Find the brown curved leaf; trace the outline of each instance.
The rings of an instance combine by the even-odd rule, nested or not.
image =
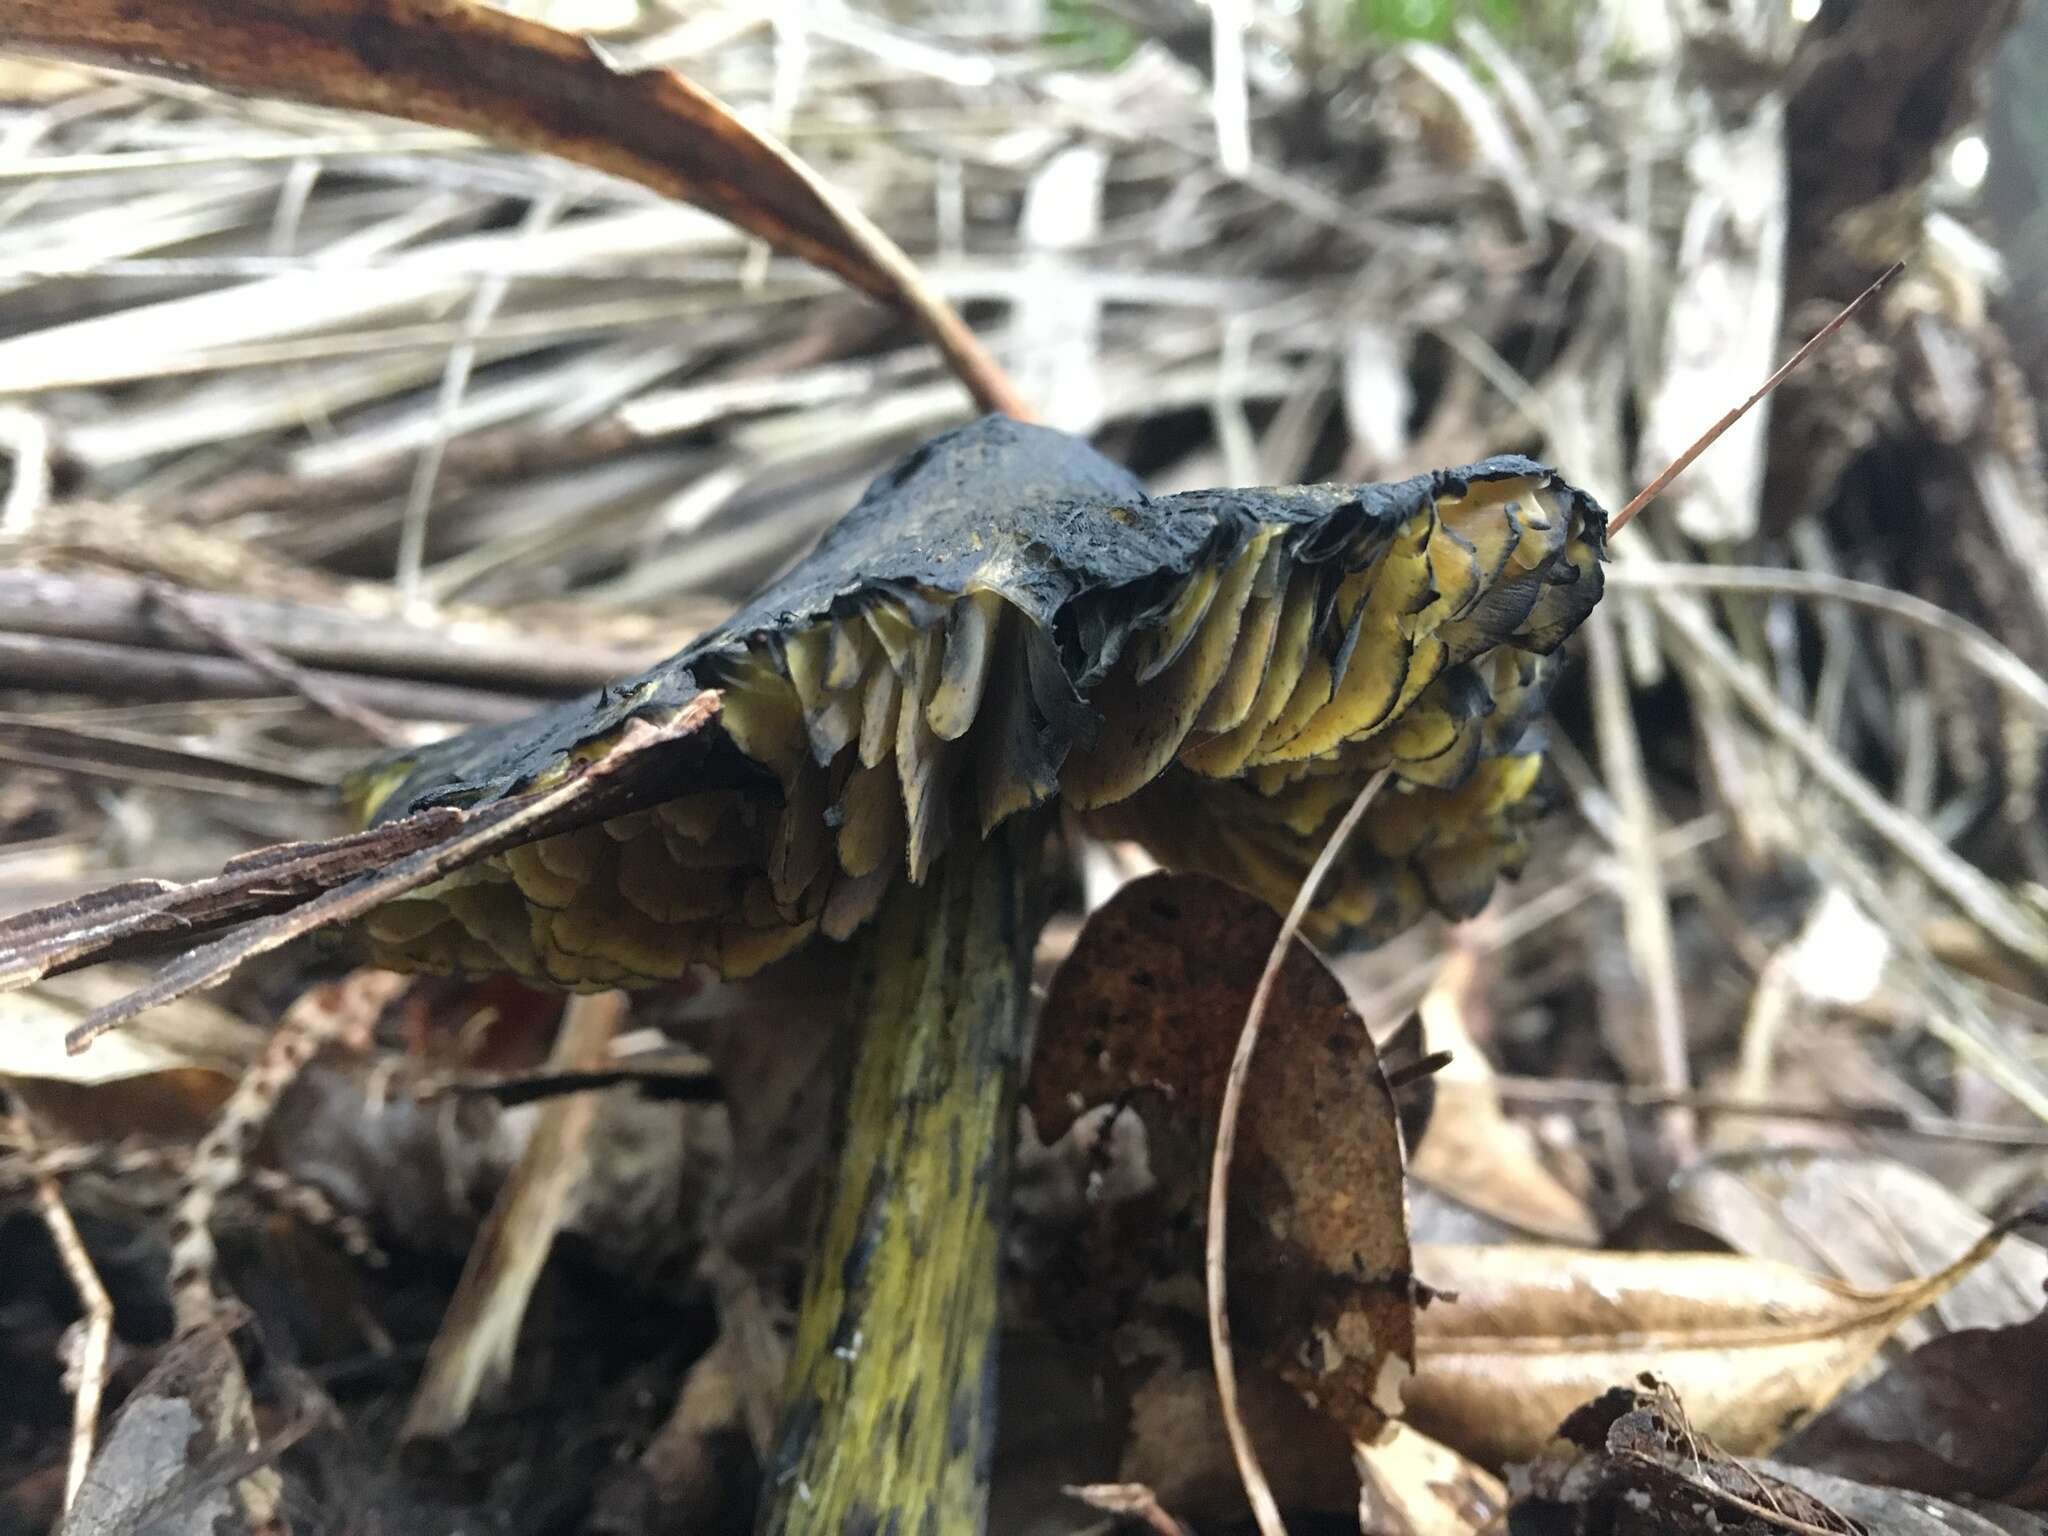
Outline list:
[[[1280,972],[1247,1088],[1231,1190],[1230,1263],[1233,1331],[1240,1344],[1356,1437],[1370,1437],[1399,1405],[1398,1386],[1409,1372],[1414,1324],[1397,1112],[1368,1035],[1337,980],[1308,946],[1297,943]],[[1202,1274],[1200,1226],[1215,1123],[1239,1029],[1279,927],[1279,918],[1259,901],[1207,876],[1156,875],[1128,886],[1094,915],[1053,983],[1041,1020],[1027,1102],[1042,1139],[1052,1142],[1099,1105],[1142,1122],[1152,1191],[1118,1208],[1097,1202],[1082,1272],[1113,1315],[1147,1283]]]
[[[1930,1174],[1882,1156],[1798,1148],[1761,1148],[1708,1157],[1680,1173],[1631,1219],[1618,1245],[1637,1248],[1695,1248],[1719,1244],[1756,1258],[1774,1260],[1869,1290],[1895,1285],[1929,1272],[1984,1235],[1992,1223]],[[1993,1328],[2024,1323],[2036,1315],[2048,1276],[2048,1252],[2025,1234],[2008,1238],[1982,1267],[1958,1284],[1931,1316],[1903,1327],[1898,1342],[1914,1347],[1946,1328]]]
[[[1684,1400],[1696,1428],[1738,1455],[1765,1452],[1844,1389],[1906,1320],[1948,1292],[1995,1251],[2002,1233],[1995,1228],[1940,1272],[1884,1290],[1866,1291],[1813,1277],[1791,1267],[1731,1254],[1609,1252],[1535,1246],[1418,1247],[1417,1268],[1425,1284],[1446,1294],[1422,1313],[1418,1328],[1418,1376],[1406,1388],[1407,1418],[1422,1431],[1491,1466],[1535,1456],[1573,1408],[1648,1370],[1669,1383]]]
[[[1529,1127],[1505,1114],[1494,1070],[1476,1044],[1464,1016],[1479,992],[1478,953],[1469,945],[1456,945],[1418,1009],[1426,1051],[1449,1053],[1449,1062],[1434,1076],[1435,1106],[1427,1134],[1411,1142],[1411,1177],[1485,1216],[1528,1235],[1587,1246],[1599,1240],[1599,1229],[1585,1203],[1548,1170]]]
[[[11,47],[189,80],[222,90],[378,113],[470,132],[495,142],[554,155],[628,179],[711,211],[784,251],[825,268],[915,318],[985,409],[1028,416],[999,369],[952,309],[922,281],[908,257],[785,148],[745,125],[718,99],[669,69],[618,72],[581,37],[464,0],[21,0],[8,8],[5,42]]]

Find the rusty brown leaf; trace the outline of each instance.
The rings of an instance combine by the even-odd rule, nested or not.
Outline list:
[[[1307,945],[1297,943],[1280,970],[1247,1089],[1231,1190],[1230,1249],[1232,1324],[1239,1345],[1357,1438],[1371,1436],[1399,1406],[1398,1386],[1410,1371],[1414,1322],[1397,1113],[1369,1037],[1340,984]],[[1095,914],[1051,987],[1041,1021],[1027,1102],[1041,1139],[1054,1142],[1091,1112],[1141,1122],[1150,1188],[1140,1200],[1092,1202],[1086,1252],[1070,1267],[1095,1299],[1069,1319],[1111,1325],[1144,1287],[1202,1274],[1201,1222],[1216,1119],[1239,1030],[1281,921],[1257,900],[1207,876],[1157,875],[1132,883]]]
[[[474,133],[486,139],[588,165],[709,210],[779,249],[827,269],[879,300],[903,308],[924,330],[985,409],[1027,415],[1001,371],[953,310],[926,284],[901,249],[782,146],[745,125],[718,99],[670,70],[617,71],[581,37],[468,0],[150,0],[21,0],[8,8],[6,42],[14,48],[181,78],[223,90],[383,114]]]
[[[1428,1286],[1451,1294],[1423,1311],[1418,1326],[1419,1375],[1406,1387],[1407,1417],[1417,1427],[1487,1465],[1499,1465],[1536,1455],[1572,1408],[1648,1370],[1676,1389],[1699,1430],[1739,1455],[1765,1452],[1832,1399],[1865,1367],[1903,1322],[1945,1294],[1996,1250],[1996,1229],[1936,1274],[1885,1290],[1863,1291],[1771,1262],[1724,1254],[1611,1252],[1532,1246],[1419,1246],[1417,1272]]]

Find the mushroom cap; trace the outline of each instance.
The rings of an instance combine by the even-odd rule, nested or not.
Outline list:
[[[1519,857],[1539,764],[1548,657],[1599,600],[1603,511],[1534,461],[1512,456],[1390,484],[1214,490],[1151,498],[1130,474],[1069,435],[991,416],[925,443],[883,474],[812,552],[719,626],[639,676],[521,721],[479,729],[372,766],[349,786],[361,814],[384,821],[435,805],[473,806],[544,785],[614,747],[630,720],[668,721],[704,689],[720,689],[724,705],[690,750],[635,766],[628,812],[509,851],[387,905],[365,922],[380,962],[415,969],[515,973],[562,987],[599,987],[672,979],[695,963],[743,976],[821,933],[843,939],[863,925],[897,877],[919,881],[946,846],[1056,796],[1100,834],[1137,838],[1166,864],[1214,873],[1284,906],[1357,788],[1382,766],[1394,770],[1309,923],[1315,937],[1385,939],[1431,907],[1467,916]]]

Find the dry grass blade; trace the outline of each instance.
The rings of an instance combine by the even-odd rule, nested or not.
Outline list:
[[[1205,1249],[1205,1274],[1208,1322],[1217,1387],[1234,1457],[1262,1536],[1286,1536],[1284,1523],[1241,1413],[1228,1314],[1227,1239],[1229,1174],[1236,1142],[1237,1124],[1261,1023],[1277,977],[1318,890],[1362,818],[1391,776],[1391,769],[1382,769],[1366,782],[1331,835],[1302,884],[1280,930],[1257,985],[1228,1073],[1210,1172]]]
[[[471,132],[499,143],[549,153],[636,181],[717,214],[775,247],[825,268],[914,317],[984,408],[1022,417],[1029,414],[990,355],[893,242],[784,148],[748,127],[716,98],[670,70],[619,73],[583,39],[502,11],[456,0],[171,0],[141,8],[112,0],[24,0],[7,18],[10,46],[196,81],[219,89],[373,112]]]
[[[276,845],[233,860],[216,876],[182,885],[160,880],[131,881],[0,921],[0,991],[14,989],[78,966],[117,957],[169,937],[205,931],[271,913],[445,841],[470,819],[458,809],[433,808],[400,821],[321,842]]]
[[[2048,724],[2048,678],[1979,626],[1949,610],[1910,593],[1821,572],[1763,567],[1681,565],[1637,559],[1618,564],[1606,574],[1611,586],[1644,590],[1690,589],[1793,596],[1858,606],[1919,630],[1950,645],[1969,664],[2027,710]]]
[[[1634,1060],[1627,1063],[1635,1076],[1649,1076],[1664,1089],[1679,1093],[1690,1087],[1686,1022],[1667,892],[1656,852],[1657,813],[1627,688],[1620,642],[1611,613],[1596,611],[1587,627],[1595,735],[1603,768],[1620,813],[1617,847],[1621,867],[1624,935],[1648,994]],[[1696,1151],[1695,1129],[1688,1113],[1675,1109],[1662,1116],[1662,1133],[1676,1163],[1684,1164]]]
[[[1904,270],[1904,262],[1894,263],[1805,343],[1742,403],[1727,413],[1632,498],[1610,522],[1608,532],[1610,537],[1621,530],[1699,457],[1808,358],[1825,341]]]
[[[720,695],[706,691],[665,727],[637,723],[624,732],[620,746],[590,769],[545,792],[499,802],[470,818],[459,832],[389,866],[331,890],[275,918],[246,926],[192,951],[158,973],[146,987],[91,1014],[67,1039],[67,1048],[77,1051],[134,1014],[219,982],[247,959],[317,930],[350,921],[377,906],[513,844],[537,836],[537,828],[591,797],[604,781],[647,750],[691,734],[717,711]]]
[[[1810,722],[1789,707],[1739,655],[1696,605],[1667,590],[1648,594],[1661,620],[1685,642],[1684,655],[1723,684],[1739,705],[1782,742],[1813,776],[1984,930],[2008,948],[2037,965],[2048,965],[2048,931],[1995,881],[1951,851],[1938,835],[1884,798],[1842,758]],[[2036,1111],[2048,1118],[2048,1101],[2036,1090],[2029,1092]]]

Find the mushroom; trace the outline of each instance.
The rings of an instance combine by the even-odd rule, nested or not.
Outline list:
[[[527,722],[473,732],[370,771],[353,788],[366,815],[384,819],[531,790],[575,762],[602,756],[629,720],[660,720],[709,688],[723,697],[708,731],[720,744],[640,808],[489,857],[378,909],[364,923],[376,959],[404,969],[503,972],[570,989],[672,980],[694,964],[744,977],[817,936],[864,945],[836,1180],[806,1286],[761,1530],[838,1532],[938,1517],[938,1530],[979,1528],[991,1422],[997,1263],[1023,1034],[1038,810],[1060,800],[1090,832],[1138,840],[1166,864],[1215,874],[1284,908],[1358,786],[1387,767],[1394,792],[1377,800],[1308,925],[1319,940],[1391,936],[1429,909],[1467,917],[1520,855],[1541,755],[1536,729],[1554,650],[1598,601],[1604,514],[1539,464],[1510,457],[1388,485],[1204,491],[1159,498],[1077,438],[993,416],[928,442],[883,475],[813,552],[725,623],[642,676]]]
[[[663,983],[696,966],[743,978],[818,937],[860,945],[837,1165],[807,1279],[760,1530],[981,1529],[993,1422],[997,1271],[1023,1047],[1036,857],[1055,801],[1090,833],[1139,841],[1165,864],[1219,876],[1284,909],[1360,785],[1391,771],[1306,925],[1317,941],[1381,941],[1432,909],[1470,916],[1520,858],[1534,804],[1551,654],[1599,600],[1605,513],[1542,465],[1512,456],[1386,485],[1211,490],[1150,498],[1136,478],[1069,435],[992,416],[929,441],[882,475],[814,550],[726,622],[659,665],[594,697],[373,764],[346,786],[359,815],[419,849],[298,909],[359,922],[376,961],[403,970],[513,974],[566,990]],[[151,890],[86,907],[96,938],[46,913],[0,926],[0,974],[29,975],[168,929],[172,910],[292,903],[275,861],[188,897]],[[194,951],[150,997],[201,983],[273,936]]]

